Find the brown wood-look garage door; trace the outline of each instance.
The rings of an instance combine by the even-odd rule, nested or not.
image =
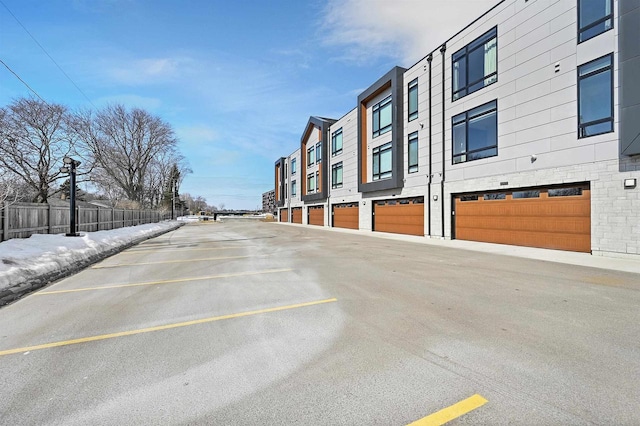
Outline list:
[[[291,210],[292,218],[292,223],[295,223],[302,224],[302,208],[300,207],[296,208],[292,208]]]
[[[308,225],[324,226],[324,206],[308,206]]]
[[[374,201],[373,231],[424,236],[424,197],[416,197],[418,198],[391,200]]]
[[[589,184],[584,185],[555,188],[527,189],[479,194],[461,195],[455,196],[455,238],[467,240],[583,252],[591,252],[590,193]]]
[[[285,209],[280,209],[280,222],[288,222],[288,211],[285,207]]]
[[[333,218],[333,227],[345,228],[352,229],[359,229],[359,203],[347,203],[345,204],[338,204],[333,206],[332,214]]]

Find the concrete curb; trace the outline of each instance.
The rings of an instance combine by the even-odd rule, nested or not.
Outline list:
[[[174,227],[162,230],[152,234],[144,236],[123,245],[92,256],[82,261],[70,268],[57,270],[46,274],[34,276],[26,281],[0,291],[0,308],[16,301],[28,294],[51,284],[59,280],[75,274],[84,269],[96,263],[123,251],[144,241],[150,239],[155,238],[166,233],[171,232],[185,225],[186,223],[177,222]]]

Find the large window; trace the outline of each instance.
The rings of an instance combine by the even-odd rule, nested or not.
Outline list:
[[[497,27],[495,27],[463,48],[452,55],[452,100],[454,101],[476,91],[497,81]]]
[[[408,138],[408,173],[413,173],[418,171],[418,132],[413,132],[415,133],[410,134]]]
[[[296,174],[297,168],[296,166],[297,162],[295,158],[291,160],[291,174],[294,175]]]
[[[458,115],[452,117],[452,142],[453,150],[452,163],[454,164],[476,160],[497,155],[497,101],[493,101]]]
[[[297,186],[296,181],[292,181],[291,186],[291,195],[292,197],[296,197],[297,195]]]
[[[585,64],[578,67],[578,137],[583,138],[613,131],[613,79],[612,64],[613,54],[608,55]]]
[[[343,137],[342,128],[340,128],[340,129],[333,133],[332,136],[332,157],[341,153],[343,149]]]
[[[315,178],[315,173],[312,173],[307,176],[307,193],[311,193],[315,192],[316,185]]]
[[[332,187],[333,189],[337,188],[341,188],[343,185],[343,164],[341,161],[340,163],[334,164],[332,167]]]
[[[315,177],[316,191],[319,191],[320,189],[320,184],[319,171],[316,171],[315,173]]]
[[[313,145],[312,147],[308,148],[307,153],[307,166],[311,166],[311,165],[315,164],[315,150]]]
[[[316,163],[317,163],[321,162],[322,158],[322,144],[320,141],[316,146]]]
[[[390,96],[373,106],[373,137],[379,136],[391,130],[392,126],[392,97]]]
[[[612,6],[613,0],[578,0],[578,43],[582,42],[592,38],[604,32],[613,28],[613,19]]]
[[[390,142],[381,146],[380,146],[373,149],[373,180],[378,180],[388,178],[392,176],[392,143]]]
[[[418,78],[409,83],[408,88],[408,121],[412,121],[418,117]]]

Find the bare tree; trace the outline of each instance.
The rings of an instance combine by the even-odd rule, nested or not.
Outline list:
[[[34,202],[45,202],[52,191],[54,182],[67,176],[61,174],[59,169],[62,164],[63,157],[70,154],[73,149],[76,134],[69,125],[69,113],[65,106],[54,104],[48,104],[40,100],[29,98],[21,98],[14,101],[5,108],[0,108],[0,165],[26,183],[35,193]]]
[[[18,201],[19,197],[19,185],[18,183],[19,177],[11,173],[6,169],[0,168],[0,210],[8,205]]]
[[[152,162],[166,153],[176,151],[177,140],[170,125],[144,110],[136,108],[127,110],[122,104],[108,107],[95,113],[89,112],[82,113],[76,127],[81,129],[83,140],[87,147],[97,168],[122,190],[128,199],[147,206],[151,204],[150,196],[153,194],[147,190]]]

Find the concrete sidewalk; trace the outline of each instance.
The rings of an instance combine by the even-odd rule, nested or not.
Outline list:
[[[280,222],[272,222],[279,225],[290,226],[302,226],[309,229],[314,229],[379,238],[465,250],[477,251],[488,253],[560,263],[640,274],[640,254],[635,259],[633,255],[616,257],[605,256],[574,252],[518,246],[458,240],[443,239],[439,237],[423,237],[407,235],[338,228],[320,227]]]

